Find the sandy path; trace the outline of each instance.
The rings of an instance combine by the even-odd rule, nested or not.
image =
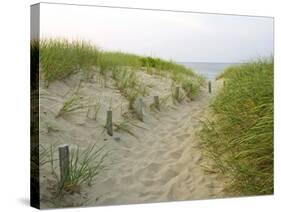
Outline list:
[[[124,138],[117,142],[114,138],[108,137],[108,141],[113,151],[111,158],[112,163],[108,171],[99,178],[93,189],[89,191],[89,196],[95,201],[89,205],[125,204],[151,202],[213,198],[222,196],[222,185],[217,178],[217,174],[204,172],[200,165],[204,161],[199,145],[200,141],[196,134],[200,128],[200,120],[206,115],[208,106],[214,95],[218,89],[218,82],[215,82],[212,95],[208,93],[206,87],[197,99],[191,102],[180,104],[175,108],[168,111],[158,112],[155,119],[151,119],[147,122],[142,123],[142,127],[150,130],[138,130],[137,135],[140,139]]]
[[[113,136],[108,135],[104,132],[105,114],[109,104],[113,103],[113,122],[122,121],[120,104],[126,105],[126,99],[114,87],[112,83],[108,82],[108,87],[105,88],[95,81],[80,81],[81,75],[74,75],[64,80],[52,83],[48,88],[41,87],[40,112],[40,144],[46,146],[50,144],[62,144],[77,145],[81,148],[86,148],[98,141],[107,148],[110,153],[106,160],[107,170],[100,173],[93,186],[83,186],[80,193],[65,197],[63,205],[67,206],[90,205],[101,205],[124,204],[212,198],[223,196],[221,180],[217,180],[217,174],[204,171],[201,166],[207,160],[202,155],[200,147],[200,140],[196,134],[201,128],[200,122],[207,114],[209,104],[220,86],[220,82],[213,82],[213,93],[209,94],[206,86],[194,101],[181,103],[176,105],[169,104],[157,112],[150,111],[149,106],[154,95],[159,95],[163,97],[171,92],[170,87],[171,81],[139,72],[139,76],[144,83],[151,84],[150,95],[143,99],[147,106],[144,115],[144,122],[136,121],[130,130],[135,134],[135,137],[125,132],[114,132]],[[63,103],[73,95],[81,96],[81,102],[88,102],[89,98],[94,97],[100,101],[103,105],[96,120],[88,119],[86,109],[79,110],[68,114],[63,117],[55,118]],[[49,186],[51,177],[48,165],[40,167],[41,195],[42,208],[52,207],[48,200],[51,195]],[[54,132],[48,132],[47,128],[50,124],[59,128]]]

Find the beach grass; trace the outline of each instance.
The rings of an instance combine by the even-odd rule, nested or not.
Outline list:
[[[49,39],[47,40],[42,40],[39,45],[40,51],[40,69],[42,69],[44,80],[48,83],[57,80],[62,79],[68,76],[76,71],[81,70],[87,75],[91,70],[93,66],[98,63],[100,52],[97,48],[89,43],[82,41],[70,41],[58,39]]]
[[[47,146],[40,145],[40,166],[50,164],[51,168],[52,175],[54,175],[56,182],[55,186],[57,195],[62,195],[66,192],[73,193],[80,192],[80,187],[84,184],[90,186],[94,183],[96,178],[101,171],[105,168],[105,161],[108,153],[105,150],[105,145],[99,145],[98,147],[98,142],[94,143],[96,144],[90,145],[84,149],[82,149],[78,146],[71,146],[70,151],[69,171],[69,175],[66,181],[62,183],[60,180],[58,170],[58,164],[59,162],[58,155],[55,151],[58,149],[58,144],[51,144]]]
[[[215,99],[211,106],[213,117],[203,123],[203,128],[200,134],[203,141],[203,145],[207,155],[214,161],[217,169],[228,179],[226,190],[233,194],[242,195],[260,195],[273,193],[273,95],[273,58],[265,58],[238,65],[227,68],[217,79],[225,80],[225,85]]]
[[[46,130],[47,128],[47,133],[56,132],[60,131],[60,129],[55,123],[51,122],[45,122]]]
[[[64,102],[61,108],[56,116],[56,118],[60,117],[66,114],[67,113],[72,112],[89,106],[86,106],[82,104],[81,105],[81,101],[82,97],[75,95],[72,96]]]
[[[203,84],[204,84],[205,80],[204,76],[198,75],[194,77],[183,77],[181,80],[181,86],[185,93],[186,97],[187,97],[191,100],[192,100],[200,93],[200,89]]]
[[[93,96],[92,96],[89,98],[88,105],[87,117],[96,121],[97,121],[98,114],[102,108],[102,103],[100,99],[100,98]],[[90,110],[92,109],[93,114],[90,115]]]
[[[62,79],[72,74],[80,71],[84,74],[86,78],[90,78],[95,72],[101,75],[106,88],[106,81],[109,76],[116,80],[120,80],[120,74],[126,75],[128,81],[118,85],[123,91],[131,89],[133,87],[138,87],[138,94],[146,95],[147,89],[143,86],[135,86],[136,82],[136,77],[134,72],[144,69],[147,73],[157,75],[163,77],[170,77],[171,79],[185,90],[187,96],[191,99],[198,94],[204,81],[203,77],[197,74],[191,69],[170,60],[169,61],[158,58],[147,57],[119,51],[105,51],[100,49],[88,42],[82,41],[70,41],[62,39],[46,39],[31,45],[32,52],[35,52],[39,45],[40,55],[40,68],[43,78],[47,85],[53,81]],[[130,96],[127,91],[127,96],[133,101],[136,92],[135,90],[130,92]]]
[[[71,189],[83,184],[83,183],[87,183],[90,186],[94,183],[95,179],[101,170],[104,169],[104,162],[107,155],[104,148],[106,146],[97,147],[97,143],[95,144],[90,146],[84,150],[80,150],[79,146],[76,147],[71,150],[70,159],[69,179],[65,184],[65,189],[71,190]]]
[[[151,70],[152,67],[154,70],[154,72],[147,71],[150,73],[153,73],[161,75],[161,72],[178,73],[183,73],[186,75],[194,76],[194,72],[191,69],[172,61],[173,60],[168,61],[158,58],[146,57],[142,57],[141,59],[140,57],[141,65],[142,67],[146,67]]]
[[[140,81],[137,76],[136,71],[126,68],[118,68],[113,71],[113,79],[115,79],[115,85],[122,95],[126,97],[129,103],[129,109],[132,110],[134,109],[134,104],[137,98],[141,96],[144,96],[148,94],[147,86]]]
[[[124,132],[129,134],[137,138],[137,137],[134,133],[131,128],[132,127],[132,123],[135,121],[132,119],[125,119],[124,121],[118,122],[113,123],[115,129],[113,129],[117,132]]]

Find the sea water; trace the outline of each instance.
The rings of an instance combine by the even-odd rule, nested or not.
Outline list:
[[[206,77],[206,79],[211,80],[213,80],[229,66],[239,64],[237,63],[218,63],[200,62],[181,62],[178,64],[181,64],[192,69],[196,72]]]

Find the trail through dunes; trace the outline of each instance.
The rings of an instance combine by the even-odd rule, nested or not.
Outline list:
[[[203,91],[199,98],[191,102],[178,105],[177,108],[167,113],[163,112],[158,114],[158,120],[148,126],[144,123],[143,126],[148,128],[147,130],[138,132],[139,140],[121,140],[114,144],[119,147],[114,150],[115,162],[110,169],[105,177],[98,182],[93,190],[92,195],[95,196],[99,191],[102,195],[97,203],[102,205],[107,204],[121,204],[183,200],[200,199],[220,197],[222,194],[223,185],[217,178],[216,174],[207,173],[202,169],[201,165],[204,159],[201,152],[198,137],[195,133],[199,131],[200,125],[200,121],[206,113],[210,101],[214,94],[210,95],[207,91]]]
[[[200,140],[197,134],[201,127],[200,122],[207,115],[210,102],[221,85],[219,81],[213,82],[212,94],[208,93],[207,87],[202,88],[200,95],[192,101],[186,101],[167,107],[156,112],[150,112],[147,108],[144,114],[144,122],[138,121],[133,124],[130,130],[132,134],[121,132],[114,132],[113,136],[107,135],[99,123],[104,123],[106,119],[98,117],[96,121],[86,119],[86,110],[57,119],[53,118],[61,106],[55,106],[65,98],[69,89],[75,87],[70,79],[63,82],[52,85],[48,88],[44,88],[41,92],[48,92],[48,99],[42,100],[40,105],[48,105],[48,107],[42,107],[41,111],[44,122],[55,122],[63,130],[51,134],[44,131],[43,126],[40,135],[42,144],[51,142],[80,144],[85,146],[93,140],[100,139],[106,146],[110,152],[107,161],[107,169],[99,175],[94,185],[90,187],[84,185],[83,190],[89,205],[102,205],[125,204],[200,199],[223,197],[223,185],[216,173],[204,171],[201,165],[204,164],[205,159],[200,148]],[[95,88],[91,82],[83,82],[79,91],[82,96],[96,94]],[[111,95],[115,104],[126,100],[116,91],[112,94],[113,89],[110,87],[103,90],[103,96]],[[159,91],[168,92],[168,84],[166,89],[165,84],[162,80],[154,83],[162,86]],[[43,188],[41,192],[48,192],[43,178],[41,184]],[[117,119],[121,118],[115,112],[112,116]],[[78,201],[76,197],[68,201]],[[161,80],[154,77],[153,81]],[[43,201],[43,206],[49,204]],[[42,169],[42,176],[46,170]]]

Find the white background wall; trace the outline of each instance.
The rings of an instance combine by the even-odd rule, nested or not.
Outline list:
[[[29,211],[36,210],[29,207],[29,105],[29,14],[29,5],[38,1],[30,0],[24,1],[20,0],[1,1],[0,12],[0,25],[1,29],[0,38],[0,48],[1,52],[0,63],[1,64],[0,71],[0,143],[0,211]],[[60,2],[122,6],[148,8],[180,10],[232,14],[258,15],[271,16],[275,16],[275,128],[275,196],[239,198],[212,200],[179,202],[155,204],[151,204],[89,208],[83,209],[85,211],[93,211],[104,212],[113,211],[117,212],[146,211],[225,211],[229,212],[246,211],[277,211],[278,205],[281,205],[280,180],[280,140],[280,96],[281,92],[277,92],[280,88],[281,70],[281,27],[280,25],[281,17],[279,1],[269,0],[251,1],[253,0],[230,0],[232,1],[218,0],[207,1],[199,0],[116,0],[80,0],[50,1],[48,2]],[[82,209],[67,209],[70,211],[77,211]]]

